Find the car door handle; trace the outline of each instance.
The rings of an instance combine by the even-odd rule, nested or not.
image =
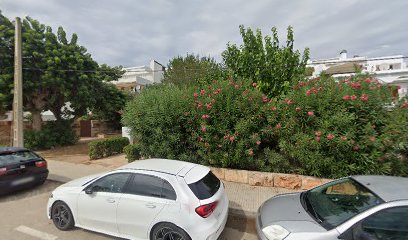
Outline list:
[[[156,205],[149,203],[145,205],[147,208],[153,208],[151,209],[156,208]]]
[[[116,200],[112,198],[108,198],[106,201],[109,203],[114,203],[115,201]]]

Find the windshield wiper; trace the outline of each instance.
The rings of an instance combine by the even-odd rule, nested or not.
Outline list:
[[[304,193],[304,201],[306,205],[306,210],[312,214],[319,223],[322,223],[323,222],[322,218],[316,211],[313,207],[308,198],[308,196],[309,192],[305,192],[307,193]]]

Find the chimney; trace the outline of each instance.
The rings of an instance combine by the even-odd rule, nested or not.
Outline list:
[[[340,53],[340,60],[344,60],[347,59],[347,50],[342,50]]]

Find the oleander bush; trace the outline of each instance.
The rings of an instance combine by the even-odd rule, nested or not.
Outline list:
[[[403,163],[395,158],[391,161],[391,148],[387,146],[387,139],[393,138],[391,145],[395,146],[397,141],[406,147],[406,133],[407,119],[402,116],[403,109],[392,107],[392,87],[384,86],[376,80],[365,75],[359,75],[340,80],[336,80],[332,78],[320,78],[298,82],[285,97],[271,103],[268,119],[269,126],[275,128],[270,137],[277,140],[276,148],[299,167],[299,173],[323,177],[338,177],[353,174],[377,174],[408,175],[399,167]]]
[[[124,124],[132,128],[132,133],[144,157],[159,157],[189,161],[219,167],[276,172],[293,173],[332,178],[354,174],[376,174],[408,176],[408,122],[408,103],[404,100],[399,100],[392,96],[393,87],[383,85],[374,78],[366,75],[359,75],[341,79],[327,77],[298,81],[286,95],[269,99],[259,91],[256,84],[246,80],[215,80],[208,84],[197,84],[187,87],[178,87],[171,84],[155,86],[147,89],[129,103],[124,114]]]
[[[129,139],[125,137],[114,137],[112,138],[104,139],[93,141],[89,143],[89,156],[91,160],[99,159],[102,158],[118,154],[123,153],[124,149],[125,146],[129,145]]]

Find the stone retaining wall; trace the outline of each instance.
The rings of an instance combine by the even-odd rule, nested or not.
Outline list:
[[[222,168],[215,168],[211,167],[211,170],[219,179],[231,182],[234,182],[246,184],[253,186],[257,186],[274,187],[284,188],[294,190],[307,190],[328,182],[332,179],[324,179],[307,176],[299,175],[286,174],[276,173],[262,172],[242,170],[238,170]]]

